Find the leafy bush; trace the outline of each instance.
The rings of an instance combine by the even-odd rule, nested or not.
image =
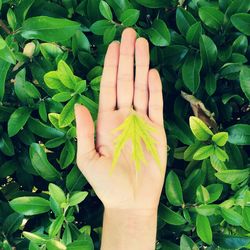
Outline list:
[[[168,163],[165,186],[162,193],[158,216],[157,249],[231,249],[250,248],[250,226],[249,157],[246,146],[250,144],[250,115],[249,111],[250,87],[250,70],[249,66],[250,52],[250,0],[220,0],[216,1],[200,0],[122,0],[86,0],[82,1],[72,0],[53,1],[39,0],[0,0],[0,165],[0,249],[67,249],[98,249],[100,245],[103,207],[90,186],[75,164],[76,144],[76,134],[73,107],[76,102],[83,104],[89,109],[95,120],[97,116],[99,87],[104,57],[108,44],[115,39],[119,40],[122,30],[131,25],[139,35],[149,39],[151,52],[151,67],[156,67],[160,72],[163,84],[165,126],[169,144]]]

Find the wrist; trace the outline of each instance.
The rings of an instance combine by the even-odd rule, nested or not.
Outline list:
[[[124,217],[122,218],[129,217],[135,219],[139,217],[152,217],[157,216],[158,208],[159,207],[145,208],[120,208],[108,207],[104,207],[104,213],[116,216],[119,215]]]

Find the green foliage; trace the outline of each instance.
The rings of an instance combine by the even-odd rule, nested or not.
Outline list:
[[[250,143],[250,117],[249,110],[250,88],[250,46],[250,4],[249,0],[191,0],[187,1],[167,0],[88,0],[84,1],[70,0],[55,1],[37,0],[0,1],[0,249],[34,250],[41,249],[100,249],[103,207],[95,193],[76,165],[76,140],[74,104],[80,103],[88,108],[95,122],[97,117],[99,92],[105,52],[109,43],[114,40],[119,40],[123,29],[130,26],[136,30],[137,34],[150,40],[151,66],[158,69],[162,78],[164,103],[164,121],[169,147],[167,172],[159,207],[156,249],[250,249],[250,194],[249,190],[250,162],[247,147]]]

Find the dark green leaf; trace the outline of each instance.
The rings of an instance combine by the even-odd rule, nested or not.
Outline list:
[[[186,34],[192,25],[196,23],[196,21],[192,14],[183,8],[182,7],[178,7],[176,13],[176,23],[178,28],[183,35],[187,35]]]
[[[47,156],[42,146],[37,143],[32,143],[29,150],[30,158],[33,166],[39,175],[43,178],[48,181],[54,181],[60,178],[60,173],[55,169],[53,165],[51,165],[47,158]]]
[[[164,221],[169,224],[174,225],[182,225],[186,223],[186,220],[179,214],[173,211],[164,205],[162,204],[159,205],[158,213],[159,217]]]
[[[155,19],[152,24],[152,25],[149,29],[145,30],[151,42],[156,46],[166,46],[170,44],[170,33],[166,24],[163,20],[159,19]]]
[[[242,32],[243,33],[249,36],[250,34],[250,25],[249,27],[250,19],[250,14],[244,13],[238,13],[240,14],[235,14],[231,17],[231,21],[235,28]]]
[[[17,109],[12,113],[8,122],[8,133],[10,137],[13,136],[18,133],[21,128],[25,125],[30,115],[31,111],[29,108],[25,107],[21,107]]]
[[[200,46],[201,57],[202,61],[204,67],[208,69],[216,62],[217,56],[217,48],[212,39],[205,35],[201,35],[199,42]]]
[[[58,18],[46,16],[38,16],[36,17],[32,17],[25,20],[22,26],[21,34],[24,38],[29,39],[39,39],[43,41],[50,42],[54,42],[63,41],[68,39],[72,37],[76,31],[80,28],[80,23],[66,19],[62,18]]]
[[[182,78],[184,83],[188,89],[194,93],[198,90],[200,83],[200,72],[202,65],[202,63],[201,58],[199,53],[194,53],[196,54],[188,54],[184,63],[182,67]]]
[[[242,90],[248,99],[249,101],[250,99],[250,68],[244,67],[243,67],[240,73],[240,85]]]
[[[224,17],[223,13],[216,8],[208,6],[199,8],[199,16],[204,24],[205,24],[210,28],[217,30],[221,29],[221,28],[223,24]]]
[[[244,124],[236,124],[228,128],[227,129],[229,136],[228,141],[233,144],[240,145],[249,145],[250,143],[250,125]]]

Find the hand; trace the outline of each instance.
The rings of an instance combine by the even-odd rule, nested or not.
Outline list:
[[[163,123],[163,112],[162,83],[157,69],[149,69],[149,44],[145,38],[140,38],[136,39],[136,32],[131,28],[126,28],[122,34],[121,42],[115,41],[109,45],[105,58],[102,77],[100,85],[99,108],[97,123],[96,144],[94,141],[94,124],[91,116],[87,108],[78,104],[75,107],[75,111],[78,143],[77,144],[77,165],[95,191],[100,200],[103,202],[105,208],[137,210],[152,210],[156,211],[158,206],[161,192],[163,186],[167,157],[167,143]],[[132,105],[137,112],[144,116],[147,122],[152,126],[158,129],[159,133],[152,134],[158,143],[157,148],[164,171],[164,176],[152,157],[143,145],[144,149],[147,166],[142,165],[140,172],[137,173],[137,182],[136,179],[136,173],[133,161],[131,159],[131,145],[129,144],[124,148],[112,175],[108,174],[112,163],[114,147],[112,142],[115,136],[111,134],[112,130],[121,124],[128,115]],[[134,54],[136,63],[135,80],[134,79]]]

